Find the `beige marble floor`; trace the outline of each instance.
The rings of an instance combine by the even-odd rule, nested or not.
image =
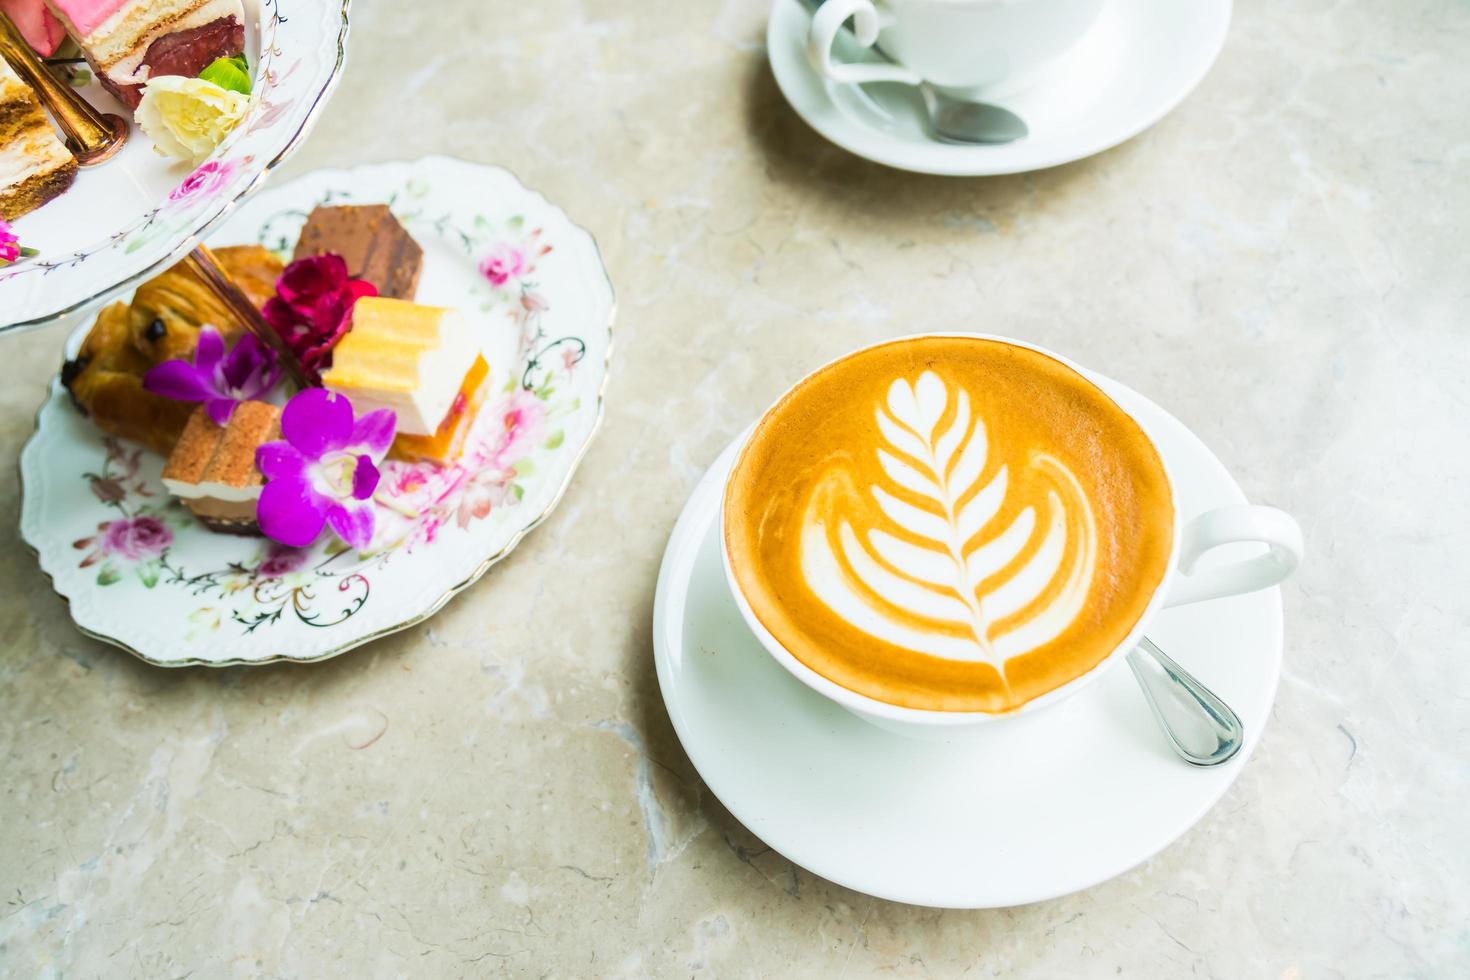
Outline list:
[[[430,623],[320,666],[162,672],[79,635],[18,541],[15,460],[63,338],[43,332],[0,342],[0,972],[16,976],[900,975],[1219,977],[1445,977],[1470,975],[1470,848],[1466,834],[1470,600],[1470,296],[1469,6],[1453,0],[1241,2],[1224,55],[1192,99],[1147,134],[1095,159],[1033,175],[979,181],[918,177],[865,164],[817,138],[784,106],[763,58],[763,2],[357,2],[348,74],[313,136],[285,173],[438,151],[507,165],[598,235],[621,296],[620,336],[605,428],[555,519]],[[1197,828],[1146,866],[1080,895],[1018,910],[960,914],[897,906],[833,886],[794,867],[739,826],[704,789],[674,737],[654,681],[649,630],[654,577],[665,538],[699,472],[754,413],[809,366],[858,344],[924,327],[1002,331],[1055,347],[1148,393],[1197,430],[1254,496],[1300,515],[1311,558],[1286,592],[1288,662],[1269,731],[1238,784]]]

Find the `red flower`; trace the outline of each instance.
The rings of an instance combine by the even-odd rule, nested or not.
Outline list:
[[[262,311],[264,317],[285,341],[310,376],[315,380],[321,368],[328,364],[331,349],[349,329],[353,305],[360,297],[377,295],[376,286],[365,280],[349,278],[346,262],[340,255],[329,253],[298,260],[287,266],[276,284],[277,295],[267,302]]]

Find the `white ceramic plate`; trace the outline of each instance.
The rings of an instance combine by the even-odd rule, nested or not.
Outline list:
[[[108,162],[82,170],[68,193],[14,223],[21,244],[38,249],[41,255],[0,269],[0,332],[42,325],[122,290],[138,278],[160,272],[194,246],[198,239],[262,181],[303,140],[334,86],[343,66],[348,29],[348,0],[242,0],[246,16],[246,53],[254,78],[251,110],[220,147],[199,169],[159,155],[146,134],[134,125],[126,146]],[[81,91],[97,109],[131,118],[130,112],[94,82]]]
[[[610,346],[614,296],[594,241],[559,210],[501,169],[434,156],[417,161],[311,174],[250,200],[210,239],[213,245],[258,242],[288,253],[308,213],[317,203],[388,203],[425,251],[417,301],[457,307],[481,330],[495,393],[481,410],[462,464],[448,469],[388,461],[380,487],[417,517],[400,519],[379,508],[389,530],[375,554],[333,553],[327,541],[300,551],[207,531],[164,492],[159,476],[164,460],[152,452],[106,437],[75,409],[58,379],[38,416],[36,433],[22,451],[22,533],[82,630],[162,666],[320,660],[425,619],[512,549],[557,504],[598,425]],[[478,270],[480,260],[493,253],[503,260],[493,281]],[[71,337],[69,354],[79,346],[86,329]]]
[[[807,63],[804,46],[811,17],[798,0],[775,0],[768,24],[768,54],[779,88],[800,116],[827,139],[864,158],[901,169],[932,174],[979,176],[1032,171],[1081,159],[1121,143],[1154,124],[1177,105],[1200,82],[1222,48],[1231,16],[1231,0],[1108,0],[1090,34],[1025,88],[994,99],[1026,120],[1031,135],[1007,145],[961,146],[937,142],[929,136],[914,89],[888,83],[868,86],[836,85],[816,75]],[[842,57],[853,61],[862,56],[853,41]]]
[[[709,469],[689,500],[671,536],[660,573],[654,613],[654,644],[658,679],[677,734],[702,778],[728,810],[772,848],[815,874],[873,896],[919,905],[960,908],[1013,906],[1060,896],[1114,877],[1154,855],[1199,821],[1242,771],[1268,717],[1280,673],[1283,635],[1279,589],[1160,612],[1150,636],[1237,710],[1246,728],[1245,745],[1233,761],[1212,769],[1195,769],[1171,754],[1128,670],[1115,669],[1056,707],[950,745],[921,742],[880,731],[807,688],[774,661],[745,626],[725,583],[717,531],[721,493],[737,447],[732,444]],[[1220,462],[1182,424],[1135,392],[1094,374],[1093,379],[1146,427],[1166,458],[1186,517],[1245,499]]]

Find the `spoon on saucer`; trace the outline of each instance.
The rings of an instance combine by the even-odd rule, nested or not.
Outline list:
[[[1243,726],[1237,713],[1145,636],[1129,654],[1127,659],[1151,710],[1178,755],[1191,765],[1206,767],[1218,765],[1231,759],[1243,745]]]
[[[1029,130],[1025,122],[1015,113],[998,105],[962,99],[946,94],[927,82],[921,82],[917,87],[923,102],[931,134],[941,142],[969,145],[992,145],[1012,142],[1028,135]],[[814,14],[824,0],[800,0]],[[893,61],[876,43],[869,49],[887,62]]]

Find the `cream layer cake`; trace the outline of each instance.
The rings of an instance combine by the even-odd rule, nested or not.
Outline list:
[[[354,304],[350,331],[333,347],[331,367],[321,375],[324,386],[349,397],[357,414],[385,407],[397,414],[397,431],[404,435],[433,436],[452,406],[469,371],[479,357],[480,345],[465,319],[454,309],[431,307],[386,297],[363,297]]]
[[[244,14],[240,0],[46,0],[47,4],[78,43],[102,84],[132,108],[136,108],[149,77],[166,75],[196,76],[217,58],[241,55],[244,49]]]
[[[280,437],[280,408],[260,401],[244,401],[237,405],[225,427],[215,425],[202,405],[192,414],[163,471],[162,480],[166,488],[211,530],[228,533],[247,534],[257,533],[256,506],[265,480],[255,464],[256,447]]]
[[[57,137],[33,91],[17,76],[4,59],[0,57],[0,219],[12,221],[37,208],[63,193],[72,184],[77,172],[77,162]]]

